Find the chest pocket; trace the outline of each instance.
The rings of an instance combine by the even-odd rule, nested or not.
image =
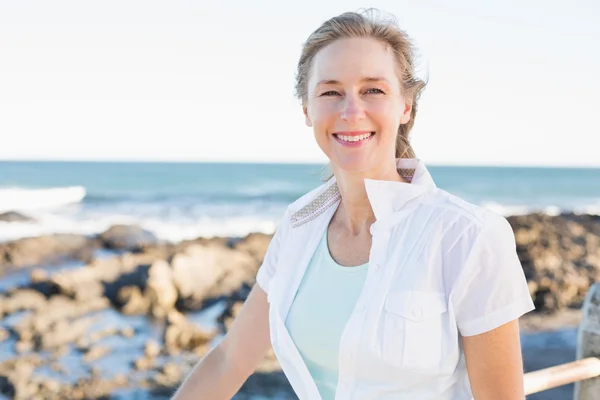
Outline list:
[[[442,361],[445,322],[447,318],[445,296],[443,292],[400,290],[393,290],[386,295],[383,328],[383,358],[391,364],[398,367],[417,368],[433,368]]]

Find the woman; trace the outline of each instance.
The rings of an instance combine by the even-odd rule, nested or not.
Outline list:
[[[518,318],[534,308],[516,251],[513,233],[506,219],[460,199],[436,187],[424,164],[414,157],[408,138],[417,110],[417,99],[425,84],[415,76],[410,39],[391,22],[378,21],[369,14],[345,13],[324,23],[307,40],[298,65],[297,90],[308,127],[312,127],[316,141],[330,161],[333,175],[326,183],[291,204],[273,238],[257,277],[257,283],[225,338],[192,371],[174,398],[179,399],[227,399],[234,395],[272,346],[284,371],[299,399],[489,399],[515,400],[524,398]]]

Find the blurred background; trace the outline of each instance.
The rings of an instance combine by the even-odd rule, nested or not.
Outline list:
[[[418,51],[418,76],[428,80],[411,136],[416,155],[427,164],[438,187],[506,216],[514,229],[519,253],[537,310],[522,318],[522,342],[527,372],[574,360],[581,303],[591,283],[600,281],[600,124],[595,112],[600,108],[600,52],[600,6],[594,1],[493,1],[343,1],[286,3],[271,1],[52,1],[0,1],[0,318],[0,398],[168,398],[188,370],[224,333],[252,284],[264,253],[287,204],[319,185],[326,160],[304,122],[299,101],[293,97],[295,70],[303,42],[326,18],[371,6],[396,16],[399,26],[411,36]],[[272,353],[235,398],[294,398]],[[572,384],[527,397],[533,399],[560,399],[572,397]]]

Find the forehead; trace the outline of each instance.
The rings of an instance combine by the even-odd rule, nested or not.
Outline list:
[[[392,50],[384,44],[372,38],[350,38],[348,39],[339,39],[328,45],[318,52],[313,60],[310,81],[311,86],[322,80],[352,81],[371,76],[383,77],[392,82],[397,82],[397,64]]]

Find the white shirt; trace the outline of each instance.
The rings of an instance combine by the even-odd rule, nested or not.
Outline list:
[[[512,228],[505,218],[460,199],[436,187],[426,167],[418,159],[402,159],[398,161],[399,171],[410,183],[365,179],[365,188],[377,221],[371,227],[372,240],[367,277],[356,305],[343,331],[339,349],[339,374],[336,399],[343,400],[357,399],[468,400],[472,398],[460,337],[484,333],[535,309],[516,250]],[[326,183],[291,204],[273,238],[257,275],[257,282],[268,295],[271,343],[283,371],[300,400],[322,399],[284,323],[306,268],[341,199],[334,177]]]

